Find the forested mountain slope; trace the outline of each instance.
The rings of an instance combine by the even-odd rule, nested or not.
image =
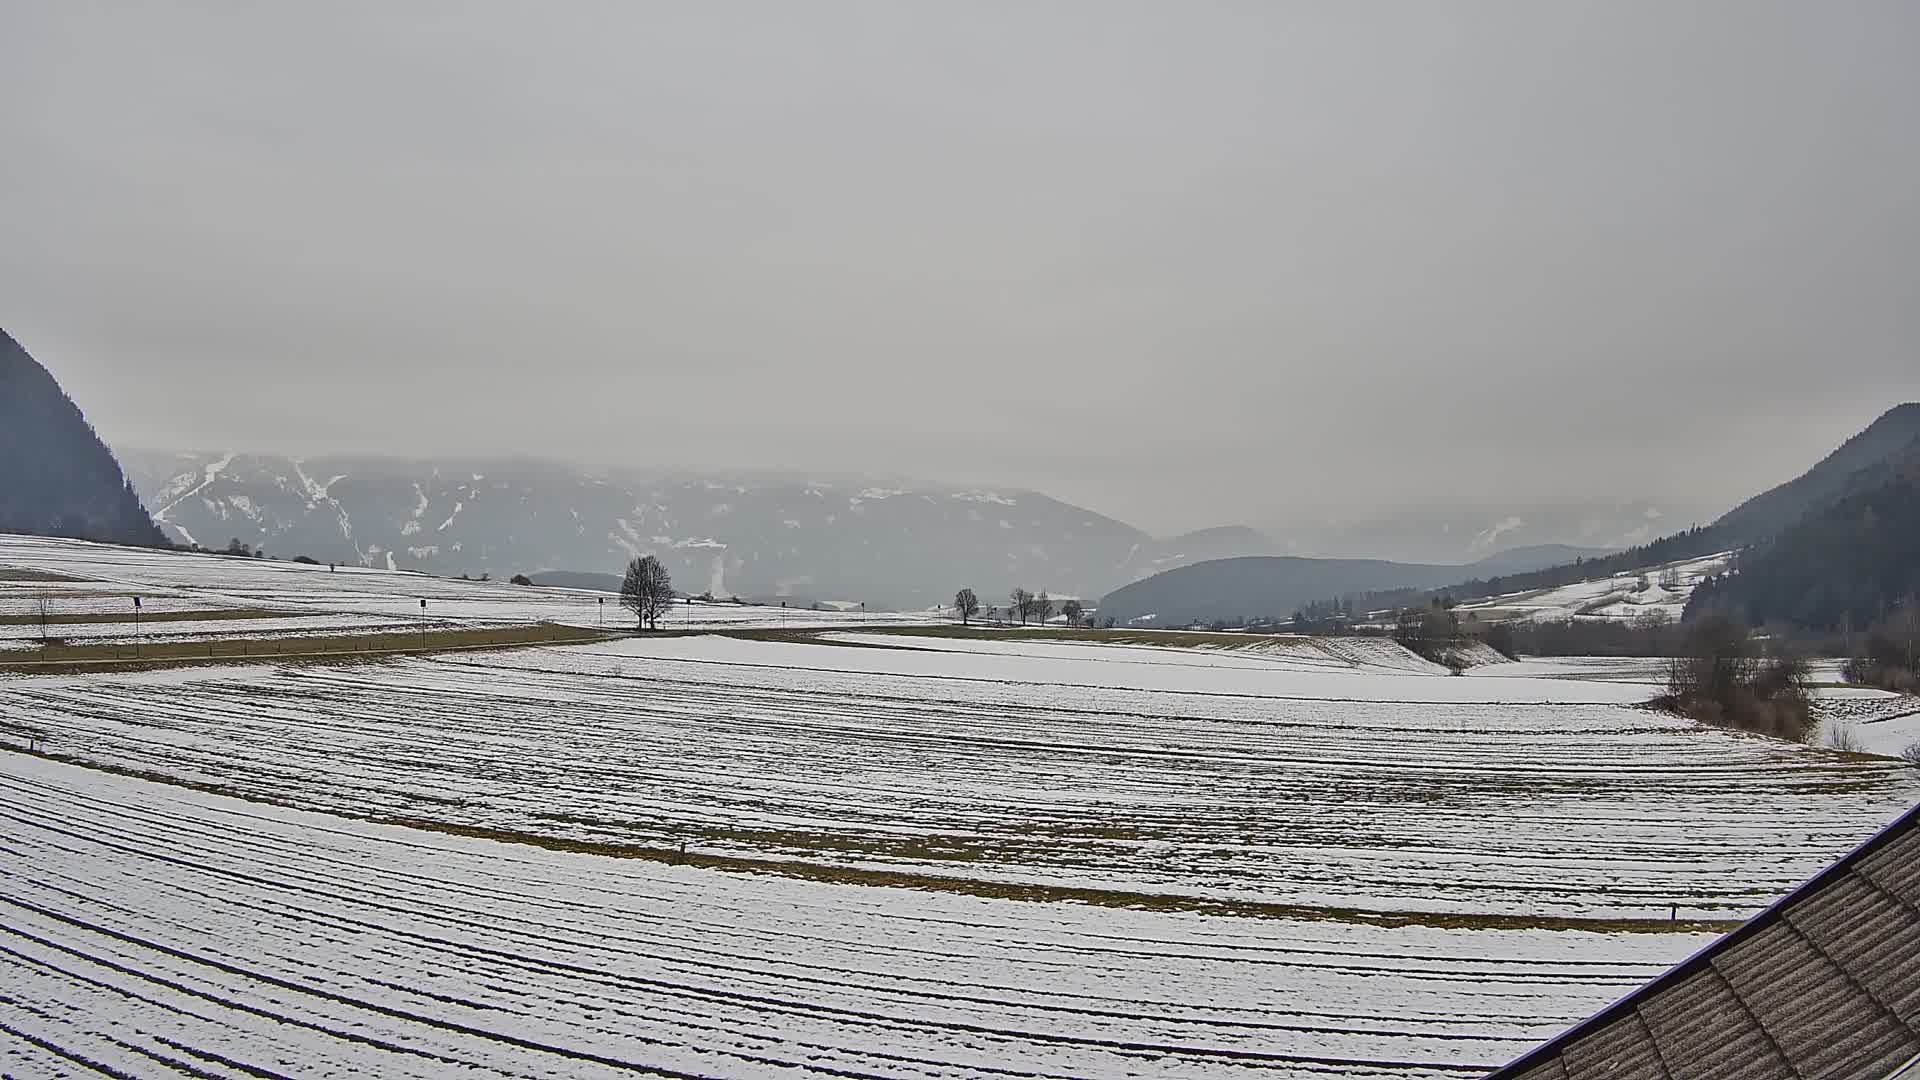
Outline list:
[[[0,531],[152,545],[165,542],[123,474],[118,463],[53,376],[5,331],[0,331]]]
[[[1882,465],[1907,453],[1920,437],[1920,402],[1897,405],[1797,478],[1751,498],[1724,515],[1715,523],[1731,546],[1750,544],[1778,533],[1813,512],[1822,509],[1847,493],[1856,482],[1855,473]]]
[[[1509,555],[1543,554],[1542,560],[1489,560],[1479,575],[1470,567],[1350,560],[1275,558],[1213,560],[1159,574],[1116,591],[1102,602],[1102,614],[1126,620],[1149,614],[1172,622],[1261,617],[1286,618],[1295,607],[1357,593],[1354,602],[1363,609],[1402,603],[1404,589],[1440,590],[1456,601],[1555,589],[1757,545],[1778,551],[1762,562],[1757,551],[1743,564],[1765,576],[1738,588],[1768,589],[1764,610],[1780,610],[1778,592],[1799,591],[1792,605],[1811,614],[1844,602],[1833,597],[1809,598],[1806,588],[1825,569],[1819,559],[1863,557],[1882,539],[1897,546],[1894,534],[1859,532],[1862,512],[1897,515],[1898,486],[1852,504],[1829,521],[1838,501],[1873,484],[1886,483],[1920,445],[1920,402],[1891,409],[1799,477],[1751,498],[1709,525],[1698,525],[1625,550],[1562,561],[1551,547],[1527,549]],[[1902,579],[1885,559],[1869,562],[1875,589],[1893,588]],[[1805,520],[1811,524],[1790,544],[1768,544],[1780,531]],[[1857,580],[1831,586],[1851,597],[1867,583]],[[1920,556],[1920,532],[1908,532],[1910,550]],[[1731,592],[1710,590],[1695,597],[1731,599]],[[1855,566],[1841,572],[1851,575],[1866,568]]]
[[[1848,493],[1808,514],[1772,538],[1742,552],[1732,573],[1697,588],[1688,609],[1690,615],[1705,610],[1724,610],[1742,615],[1753,624],[1778,622],[1813,631],[1864,629],[1920,594],[1920,440],[1913,441],[1899,457],[1856,471]]]
[[[1752,497],[1709,525],[1695,527],[1601,558],[1583,560],[1526,572],[1495,575],[1448,586],[1447,592],[1456,599],[1469,599],[1557,587],[1764,543],[1801,519],[1818,517],[1838,500],[1876,478],[1883,478],[1920,443],[1920,403],[1907,403],[1892,408],[1799,477]]]

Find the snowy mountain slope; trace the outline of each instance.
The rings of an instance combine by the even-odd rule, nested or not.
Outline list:
[[[1576,618],[1631,621],[1655,614],[1674,622],[1680,619],[1695,588],[1706,578],[1726,571],[1734,556],[1731,551],[1641,568],[1635,571],[1601,575],[1569,585],[1484,598],[1460,604],[1458,610],[1492,620],[1523,619],[1538,622],[1557,622]]]
[[[1093,595],[1154,569],[1162,547],[1144,532],[1107,517],[1033,492],[973,490],[855,477],[810,478],[800,474],[698,474],[589,469],[537,461],[449,461],[133,451],[126,454],[131,476],[164,529],[177,539],[218,549],[234,538],[280,555],[456,575],[535,573],[550,569],[615,573],[635,554],[657,554],[683,590],[916,608],[947,602],[961,585],[995,598],[1016,584],[1064,595]]]

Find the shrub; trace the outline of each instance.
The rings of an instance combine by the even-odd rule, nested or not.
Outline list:
[[[1900,759],[1920,769],[1920,741],[1907,746],[1899,754]]]
[[[1397,643],[1429,661],[1449,666],[1447,659],[1451,647],[1460,640],[1459,620],[1453,611],[1436,602],[1426,608],[1409,608],[1398,612],[1392,636]]]
[[[1668,691],[1652,705],[1711,725],[1731,727],[1803,742],[1816,730],[1811,720],[1805,661],[1789,656],[1766,658],[1746,629],[1722,617],[1706,617],[1695,623],[1687,632],[1679,654],[1669,662]]]
[[[1491,648],[1509,660],[1519,660],[1518,645],[1512,624],[1501,622],[1488,627],[1484,637],[1485,643]]]
[[[1864,752],[1864,747],[1853,727],[1836,723],[1826,733],[1827,744],[1831,749],[1856,753]]]
[[[510,579],[511,584],[519,586],[530,586],[535,583],[531,578],[524,574],[515,574]]]

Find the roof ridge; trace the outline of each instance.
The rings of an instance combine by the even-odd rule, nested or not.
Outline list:
[[[1920,911],[1859,868],[1857,864],[1910,830],[1920,830],[1920,804],[1915,804],[1846,854],[1734,930],[1714,940],[1651,981],[1639,987],[1603,1009],[1504,1066],[1488,1074],[1485,1080],[1515,1080],[1530,1069],[1555,1058],[1571,1043],[1590,1032],[1630,1014],[1637,1015],[1641,1003],[1685,976],[1709,967],[1725,982],[1713,961],[1718,955],[1748,940],[1777,921],[1784,921],[1787,909],[1848,875],[1868,881],[1879,891],[1893,897],[1903,909],[1920,919]]]

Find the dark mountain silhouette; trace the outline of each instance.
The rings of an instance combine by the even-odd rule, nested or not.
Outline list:
[[[1195,621],[1271,618],[1285,619],[1302,606],[1352,594],[1407,589],[1435,589],[1458,581],[1480,566],[1533,568],[1583,550],[1559,545],[1540,545],[1498,553],[1475,565],[1418,564],[1366,559],[1331,559],[1285,556],[1258,556],[1217,559],[1172,569],[1114,591],[1101,600],[1098,614],[1124,622],[1152,617],[1153,625],[1182,625]]]
[[[1552,545],[1523,550],[1517,564],[1496,557],[1466,568],[1356,560],[1272,559],[1227,559],[1196,563],[1137,582],[1111,594],[1102,604],[1102,614],[1125,619],[1153,613],[1176,622],[1262,616],[1285,617],[1294,605],[1350,593],[1425,588],[1462,600],[1555,587],[1723,551],[1754,547],[1746,565],[1758,568],[1758,550],[1801,521],[1816,521],[1845,499],[1907,475],[1906,461],[1920,444],[1920,403],[1906,403],[1891,409],[1800,476],[1745,501],[1710,525],[1697,526],[1612,554],[1558,558]],[[1833,536],[1839,526],[1830,522],[1805,534],[1766,564],[1769,576],[1781,576],[1795,559],[1836,556],[1852,543],[1868,544],[1864,537],[1844,542]],[[1809,573],[1840,573],[1836,568],[1807,567],[1794,571],[1795,588],[1811,588]],[[1874,513],[1886,514],[1885,500],[1898,498],[1898,486],[1875,496]],[[1725,603],[1743,602],[1746,597],[1723,591],[1708,594]],[[1795,602],[1809,612],[1826,608],[1804,597]],[[1542,561],[1526,566],[1525,554],[1543,554]],[[1904,579],[1889,569],[1885,587]],[[1816,533],[1826,539],[1816,546],[1808,538]],[[1770,601],[1764,611],[1785,610]],[[1920,544],[1909,544],[1917,559]],[[1847,513],[1866,508],[1850,504]]]
[[[1469,569],[1481,574],[1505,574],[1531,571],[1547,567],[1606,557],[1617,549],[1586,547],[1561,544],[1543,544],[1518,547],[1497,552],[1470,564]]]
[[[1742,552],[1732,573],[1698,587],[1690,600],[1688,614],[1726,610],[1756,625],[1775,622],[1820,632],[1867,628],[1920,593],[1920,438],[1914,438],[1900,453],[1853,471],[1832,501],[1821,504],[1775,535]]]
[[[1458,599],[1469,599],[1537,589],[1552,588],[1667,562],[1762,545],[1794,523],[1821,514],[1844,496],[1885,480],[1894,466],[1920,441],[1920,403],[1907,403],[1892,408],[1800,476],[1745,501],[1709,525],[1694,527],[1606,557],[1556,565],[1528,572],[1506,572],[1447,587],[1448,594]]]
[[[1891,409],[1798,478],[1764,492],[1734,508],[1714,524],[1734,546],[1750,544],[1780,532],[1807,515],[1828,506],[1846,494],[1857,472],[1884,464],[1907,450],[1920,436],[1920,403],[1906,403]]]
[[[0,331],[0,531],[156,546],[167,543],[124,476],[118,463],[53,377],[4,331]]]
[[[1321,559],[1287,556],[1255,556],[1213,560],[1173,569],[1123,587],[1107,595],[1098,606],[1101,618],[1112,617],[1122,624],[1134,622],[1162,626],[1178,626],[1200,621],[1270,618],[1285,619],[1300,606],[1345,594],[1399,588],[1436,588],[1459,578],[1465,569],[1458,566],[1407,564],[1378,560]]]

